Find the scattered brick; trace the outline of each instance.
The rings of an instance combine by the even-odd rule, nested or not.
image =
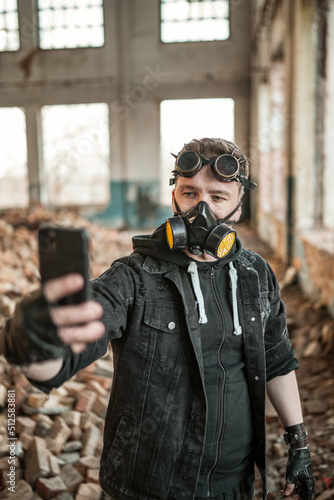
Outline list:
[[[90,483],[99,484],[99,469],[88,469],[87,471],[86,478],[86,482]]]
[[[79,486],[78,492],[75,498],[75,500],[98,500],[101,498],[102,492],[101,488],[97,485],[92,483],[84,483]]]
[[[83,433],[83,431],[80,426],[73,426],[71,429],[71,434],[69,438],[70,439],[74,441],[78,441],[82,439]]]
[[[33,439],[33,436],[27,434],[23,432],[19,435],[19,439],[22,444],[22,446],[25,451],[29,448],[30,444]]]
[[[73,495],[68,492],[64,492],[56,496],[54,500],[73,500]]]
[[[76,396],[80,393],[85,389],[85,384],[81,382],[78,382],[73,380],[69,380],[64,383],[62,387],[64,388],[69,396]]]
[[[85,386],[86,389],[95,392],[100,396],[106,396],[108,393],[106,389],[96,380],[90,380]]]
[[[46,394],[42,393],[30,393],[27,398],[27,405],[31,406],[29,407],[37,408],[42,407],[45,403],[47,401],[48,397]]]
[[[42,437],[45,437],[50,431],[53,425],[53,420],[47,415],[42,414],[38,414],[37,418],[36,419],[36,424],[35,435]]]
[[[58,460],[56,456],[51,453],[50,452],[48,459],[49,457],[50,472],[50,476],[56,476],[60,474],[60,465]]]
[[[75,468],[85,477],[88,469],[99,469],[100,467],[100,459],[94,456],[85,456],[87,457],[83,457],[78,461],[74,464]]]
[[[88,371],[84,370],[83,371],[77,374],[78,380],[87,383],[91,381],[96,381],[100,383],[107,391],[110,391],[112,384],[112,378],[108,377],[106,377],[87,372]]]
[[[83,436],[83,446],[81,452],[81,456],[86,456],[95,455],[95,452],[99,442],[102,438],[102,436],[100,430],[95,426],[93,425],[86,429]]]
[[[51,478],[39,478],[36,483],[36,489],[37,493],[41,495],[44,500],[49,500],[55,498],[59,494],[67,490],[66,486],[64,482],[60,476],[56,476]]]
[[[78,411],[72,410],[63,413],[62,416],[66,423],[69,427],[78,426],[82,425],[81,424],[82,414],[83,413]]]
[[[108,405],[108,401],[105,397],[99,396],[96,399],[92,408],[93,412],[95,413],[102,418],[105,418],[107,411]]]
[[[46,447],[46,443],[44,439],[37,436],[35,436],[32,440],[28,449],[25,456],[25,472],[24,476],[26,481],[33,486],[38,478],[43,477],[41,478],[47,477],[51,474],[49,459],[49,451]]]
[[[63,448],[63,452],[66,453],[70,453],[74,452],[79,451],[82,449],[82,441],[76,440],[72,440],[74,441],[69,441],[64,444]]]
[[[69,492],[74,493],[76,492],[80,484],[84,482],[84,477],[80,473],[73,465],[69,464],[64,466],[61,470],[61,472],[60,476],[64,482]]]
[[[81,456],[79,452],[73,452],[71,453],[60,453],[57,457],[58,462],[61,467],[67,464],[74,464],[79,461]]]
[[[82,429],[85,430],[92,426],[92,425],[96,425],[103,433],[104,425],[104,419],[103,419],[92,412],[87,412],[83,415],[82,420]]]
[[[63,446],[71,434],[71,429],[67,425],[65,421],[60,415],[55,418],[54,424],[46,438],[47,445],[50,450],[56,454],[59,454],[62,450]]]
[[[87,412],[91,410],[97,396],[96,392],[84,390],[78,396],[77,401],[75,406],[75,410],[83,412]]]
[[[36,422],[32,419],[29,417],[22,416],[18,416],[16,419],[15,428],[16,426],[16,432],[19,434],[24,433],[32,436],[36,427]]]

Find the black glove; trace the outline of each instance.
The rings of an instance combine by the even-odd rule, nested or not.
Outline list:
[[[70,346],[62,342],[57,333],[57,329],[50,316],[49,309],[50,304],[46,300],[41,291],[37,291],[26,297],[17,306],[14,317],[9,320],[0,334],[0,355],[4,355],[8,362],[18,365],[29,364],[33,362],[46,360],[54,358],[64,358],[72,352]]]
[[[296,489],[303,500],[311,500],[312,498],[315,484],[315,480],[313,472],[313,465],[310,456],[309,449],[295,449],[289,448],[289,457],[286,472],[286,481],[297,486]]]

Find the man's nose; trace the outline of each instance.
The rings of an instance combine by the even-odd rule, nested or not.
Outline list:
[[[204,193],[200,193],[198,198],[198,202],[205,202],[209,204],[207,205],[210,205],[209,201],[210,201],[209,195]]]

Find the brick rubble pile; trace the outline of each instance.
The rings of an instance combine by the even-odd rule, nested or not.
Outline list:
[[[99,459],[101,453],[104,421],[113,374],[112,356],[109,351],[106,356],[80,372],[58,389],[54,389],[47,395],[33,387],[17,368],[11,366],[0,357],[0,497],[9,500],[38,500],[42,499],[75,500],[99,500],[110,498],[102,492],[98,483]],[[321,500],[334,499],[334,369],[332,361],[333,353],[334,323],[321,304],[312,303],[302,296],[295,279],[295,273],[273,258],[270,252],[257,241],[249,230],[241,225],[238,230],[245,247],[253,248],[269,260],[282,286],[291,339],[301,363],[301,368],[297,373],[305,417],[305,423],[310,435],[311,452],[315,467],[316,483],[316,499]],[[73,211],[50,211],[38,206],[34,211],[16,210],[7,211],[0,220],[0,327],[13,312],[16,304],[24,295],[39,286],[36,231],[42,223],[50,222],[62,225],[88,228],[91,239],[91,276],[95,277],[108,267],[113,260],[131,252],[131,237],[129,233],[101,227],[86,220]],[[285,474],[287,450],[282,438],[283,431],[276,414],[269,406],[267,413],[268,432],[267,439],[269,499],[281,498],[279,494]],[[15,390],[15,403],[16,413],[15,430],[17,439],[13,450],[8,445],[8,390]],[[15,492],[8,490],[12,477],[11,462],[12,454],[15,459]],[[261,498],[259,481],[257,481],[256,498]]]

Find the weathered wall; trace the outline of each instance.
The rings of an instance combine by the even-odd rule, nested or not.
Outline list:
[[[298,268],[300,283],[306,293],[334,311],[334,212],[332,199],[334,187],[333,170],[331,159],[333,155],[334,86],[333,71],[334,2],[297,0],[293,2],[285,1],[267,0],[257,9],[257,2],[253,2],[253,18],[257,18],[257,30],[253,26],[252,49],[252,96],[251,131],[251,158],[253,162],[253,172],[259,183],[259,189],[254,204],[253,219],[261,236],[277,253],[283,260]]]

